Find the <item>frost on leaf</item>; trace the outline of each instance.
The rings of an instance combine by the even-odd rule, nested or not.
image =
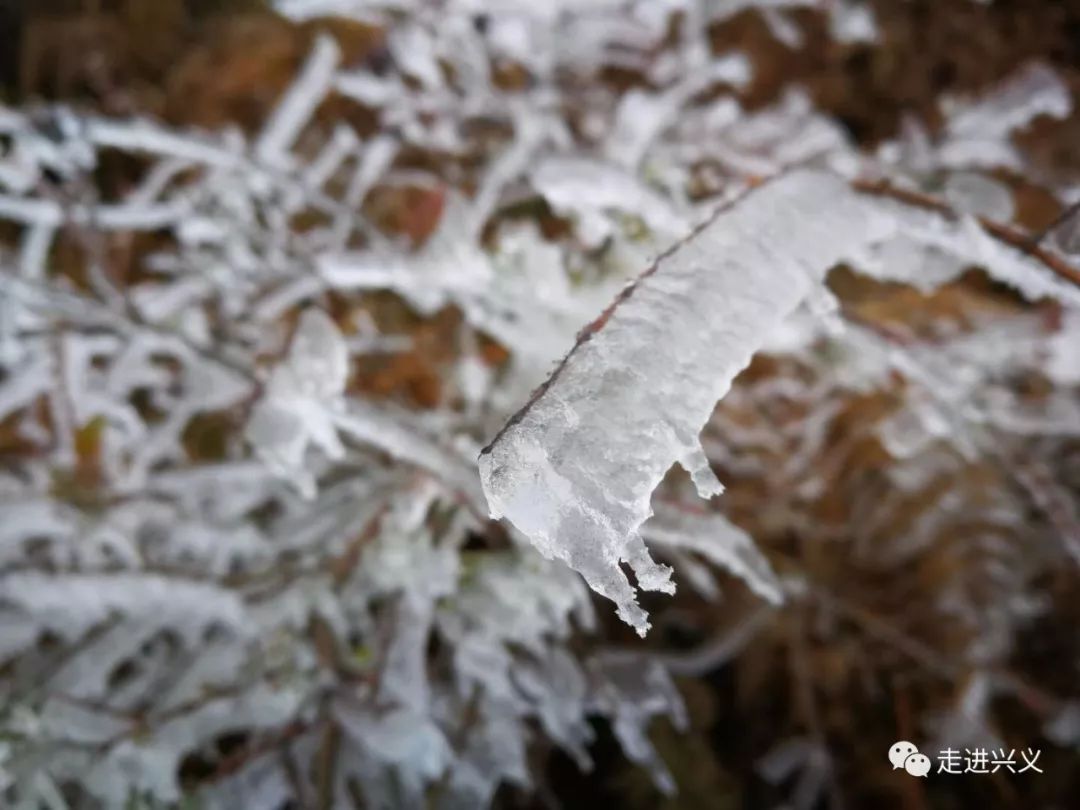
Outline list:
[[[889,220],[862,206],[841,180],[823,173],[798,171],[755,190],[667,252],[591,326],[545,386],[480,456],[480,469],[492,516],[509,518],[546,556],[560,558],[583,575],[593,589],[616,602],[620,616],[644,635],[649,625],[621,564],[628,563],[641,589],[673,592],[669,568],[653,562],[638,531],[650,514],[650,496],[673,463],[682,462],[700,475],[702,454],[697,436],[713,408],[770,333],[820,282],[828,269],[868,238],[886,234]]]
[[[302,464],[308,447],[312,442],[331,457],[340,457],[344,452],[330,413],[343,394],[348,370],[348,349],[336,326],[322,310],[308,309],[301,316],[286,358],[273,372],[267,386],[267,396],[258,403],[247,426],[247,437],[268,466],[282,475],[291,476],[300,490],[313,495],[314,483]]]
[[[596,716],[606,717],[624,753],[671,791],[678,760],[648,738],[661,714],[683,727],[688,715],[668,674],[716,668],[769,620],[801,618],[804,599],[819,599],[793,557],[779,573],[721,505],[761,540],[854,538],[828,567],[899,562],[933,550],[943,532],[962,534],[963,574],[994,573],[936,601],[979,640],[978,667],[997,674],[1021,624],[1044,600],[1026,584],[1060,549],[1034,541],[1060,534],[1080,560],[1076,510],[1053,455],[1080,431],[1077,296],[1061,272],[1077,253],[1077,217],[1066,214],[1040,238],[986,222],[1028,215],[1012,174],[1035,167],[1015,132],[1072,106],[1065,81],[1035,65],[982,96],[953,101],[934,134],[909,124],[907,136],[868,156],[811,93],[776,78],[757,52],[715,51],[724,20],[757,15],[792,50],[888,38],[863,3],[831,0],[276,0],[278,10],[299,19],[341,15],[378,36],[370,59],[347,21],[303,26],[313,51],[262,126],[200,131],[58,107],[0,108],[0,687],[0,806],[25,807],[356,807],[450,807],[501,805],[507,784],[528,792],[554,744],[587,768]],[[603,651],[588,583],[617,599],[625,616],[645,627],[632,586],[671,591],[671,572],[710,597],[720,593],[710,571],[724,568],[764,601],[801,600],[781,617],[761,605],[693,653]],[[841,258],[852,272],[929,291],[976,267],[1043,302],[1030,308],[988,284],[1021,313],[956,324],[934,316],[932,340],[875,332],[875,319],[845,320],[861,302],[820,284],[826,269]],[[854,392],[897,394],[894,408],[865,431],[889,458],[886,497],[853,504],[851,531],[802,508],[849,498],[833,441]],[[489,523],[475,456],[599,311],[663,249],[730,200],[740,200],[676,248],[592,325],[551,383],[482,459],[488,497],[552,559]],[[972,459],[997,461],[1017,479],[987,499],[982,475],[965,490],[938,486]],[[723,504],[687,504],[680,475],[651,491],[676,462],[705,499],[732,487]],[[789,763],[818,778],[824,749],[811,740]],[[1075,179],[1036,177],[1075,215]],[[930,504],[904,532],[884,531],[914,498]],[[766,372],[730,382],[757,349],[769,353]],[[746,483],[773,501],[756,519],[745,506]],[[420,191],[422,217],[396,210]],[[1001,551],[1005,536],[1024,533],[1023,548]]]
[[[744,580],[751,589],[764,599],[777,605],[783,601],[783,587],[767,560],[748,534],[719,513],[694,512],[684,508],[668,507],[660,510],[643,528],[642,532],[648,542],[662,550],[694,552]]]
[[[804,301],[812,312],[831,318],[823,282],[827,270],[845,259],[879,279],[901,281],[930,289],[961,274],[974,255],[992,276],[1033,299],[1045,296],[1080,304],[1076,288],[1049,270],[1046,256],[1016,247],[1009,232],[886,189],[855,189],[831,173],[803,170],[779,177],[736,201],[663,255],[588,328],[552,376],[479,457],[481,475],[492,516],[509,518],[547,557],[560,559],[582,574],[592,588],[615,602],[620,617],[644,635],[649,625],[622,563],[634,573],[637,588],[672,593],[671,569],[653,561],[641,537],[641,526],[651,514],[650,495],[676,461],[690,473],[702,496],[720,491],[699,443],[698,434],[737,375],[791,313]],[[778,590],[758,561],[735,554],[726,559],[761,595],[777,600]],[[933,262],[900,261],[918,253],[937,260],[932,277],[925,277]]]

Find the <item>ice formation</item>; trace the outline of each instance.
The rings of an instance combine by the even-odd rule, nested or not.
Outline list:
[[[845,259],[878,278],[932,287],[956,277],[973,255],[995,276],[1034,300],[1048,294],[1080,307],[1080,291],[1036,258],[999,240],[973,220],[914,205],[905,198],[854,190],[841,177],[802,169],[788,173],[747,193],[661,256],[588,327],[550,378],[483,451],[478,462],[492,517],[510,519],[547,557],[561,559],[581,573],[592,588],[615,602],[620,617],[644,636],[649,625],[622,564],[629,566],[640,589],[673,592],[669,568],[653,562],[641,538],[641,526],[651,516],[651,495],[674,463],[684,465],[705,498],[721,491],[697,438],[719,400],[780,323],[802,303],[820,294],[827,271]],[[955,260],[941,264],[941,274],[926,278],[924,265],[909,263],[913,250],[933,251]],[[904,244],[909,262],[894,262],[896,244]],[[745,576],[761,590],[766,587],[755,572]]]
[[[488,807],[502,784],[534,789],[539,751],[556,746],[587,768],[595,716],[606,717],[624,752],[668,792],[677,786],[648,735],[654,717],[689,720],[662,654],[591,649],[582,637],[599,630],[585,578],[642,631],[647,622],[621,564],[625,560],[641,588],[671,590],[669,563],[726,612],[736,603],[721,568],[769,604],[810,592],[766,541],[759,547],[726,499],[694,506],[653,488],[677,462],[704,497],[721,492],[714,467],[810,502],[833,484],[839,461],[819,458],[848,394],[884,388],[897,375],[908,385],[891,412],[865,430],[891,454],[890,497],[859,522],[853,554],[907,561],[975,511],[991,525],[970,546],[993,565],[995,605],[965,600],[961,582],[940,601],[987,640],[972,656],[1004,655],[1016,617],[1038,608],[1020,596],[1033,558],[1005,553],[994,531],[1013,528],[1020,507],[1036,509],[1069,553],[1080,559],[1071,495],[1042,458],[1006,458],[1009,436],[1056,439],[1076,434],[1075,216],[1066,215],[1042,238],[983,219],[1009,216],[1010,190],[988,167],[1031,168],[1010,135],[1038,115],[1065,116],[1071,101],[1051,69],[1036,64],[987,94],[946,104],[938,137],[913,124],[874,157],[857,151],[844,129],[796,85],[750,111],[738,97],[756,78],[750,54],[713,51],[709,31],[738,14],[755,14],[790,47],[802,47],[802,16],[821,14],[832,37],[866,43],[878,26],[861,4],[807,0],[525,2],[521,0],[280,0],[280,11],[303,21],[339,14],[384,31],[386,48],[356,61],[332,34],[318,35],[293,84],[257,131],[199,132],[53,107],[0,110],[0,672],[0,804],[77,809],[195,801],[208,808],[353,805],[358,785],[366,807]],[[846,317],[821,280],[841,260],[867,275],[931,290],[975,265],[1025,295],[1065,302],[1055,319],[1035,310],[921,343]],[[963,491],[934,499],[908,534],[879,539],[880,526],[969,458],[1000,457],[1017,480],[1004,505],[988,512]],[[428,403],[375,401],[369,368],[387,355],[438,356]],[[378,220],[379,201],[404,191],[421,197],[433,220],[422,238],[406,238]],[[548,384],[480,460],[491,508],[517,525],[492,526],[474,461],[481,448],[616,294]],[[784,356],[800,369],[728,387],[758,349]],[[407,319],[454,322],[444,346],[375,317],[385,304]],[[1038,374],[1058,387],[1041,400],[1021,397],[999,377]],[[132,179],[102,198],[93,180],[121,154]],[[814,538],[838,531],[826,520],[779,514],[771,519]],[[339,106],[375,120],[374,135],[325,114]],[[820,785],[820,745],[808,742],[797,757]],[[764,427],[752,417],[781,401],[796,415]],[[179,770],[190,761],[208,774],[187,791]],[[611,70],[635,78],[629,89],[599,79]],[[695,667],[722,659],[708,644]],[[235,757],[218,757],[228,741],[242,740]],[[651,272],[618,295],[664,249]],[[1046,183],[1064,201],[1077,191]]]

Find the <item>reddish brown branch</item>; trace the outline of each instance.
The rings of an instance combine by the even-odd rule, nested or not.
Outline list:
[[[1039,246],[1039,238],[1006,225],[981,217],[974,217],[986,233],[1004,244],[1025,254],[1045,265],[1053,273],[1067,282],[1080,286],[1080,271],[1059,256]],[[959,218],[959,214],[942,201],[934,197],[906,189],[898,188],[885,181],[873,181],[855,180],[851,186],[858,192],[888,198],[905,204],[939,213],[951,219]]]

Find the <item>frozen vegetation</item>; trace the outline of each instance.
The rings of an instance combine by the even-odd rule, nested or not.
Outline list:
[[[946,519],[981,509],[989,545],[1015,529],[1043,550],[995,570],[988,604],[946,592],[949,611],[981,628],[971,666],[989,671],[1008,653],[1016,618],[1039,610],[1026,588],[1041,566],[1080,564],[1078,496],[1052,467],[1053,443],[1080,437],[1080,276],[1075,215],[1036,235],[1014,223],[1013,194],[994,169],[1036,173],[1011,136],[1037,118],[1070,115],[1070,92],[1048,67],[1034,63],[982,96],[943,99],[939,131],[908,120],[899,136],[867,154],[794,83],[766,108],[746,110],[737,97],[755,71],[748,55],[711,49],[708,26],[755,6],[781,41],[800,37],[795,8],[822,14],[837,41],[873,41],[878,32],[868,7],[850,2],[593,2],[280,0],[280,12],[299,20],[341,15],[384,29],[390,68],[346,64],[340,46],[325,33],[259,133],[186,131],[55,108],[0,109],[0,218],[13,236],[0,253],[0,429],[13,447],[0,470],[0,791],[10,808],[255,807],[482,808],[503,784],[530,791],[539,777],[531,750],[556,746],[588,769],[594,717],[607,719],[624,753],[669,794],[678,787],[647,731],[659,715],[683,729],[688,714],[671,675],[705,665],[640,647],[591,644],[612,607],[643,636],[650,625],[636,591],[672,592],[686,584],[724,610],[721,569],[777,610],[810,588],[786,563],[781,570],[727,511],[721,469],[812,500],[831,484],[815,458],[845,396],[903,384],[889,412],[866,427],[888,458],[889,486],[867,526],[959,464],[984,459],[1009,473],[994,509],[955,497],[871,553],[902,563],[934,541]],[[1013,308],[924,336],[871,323],[833,293],[836,271],[931,294],[975,268],[1008,292]],[[435,404],[417,409],[371,396],[356,371],[360,359],[408,351],[411,335],[384,331],[365,305],[391,295],[420,318],[451,310],[461,318]],[[379,190],[410,188],[438,210],[431,231],[413,239],[378,226],[361,205]],[[103,160],[120,152],[145,165],[138,186],[103,199],[87,180]],[[812,739],[791,753],[809,807],[827,782],[827,756]],[[318,115],[329,97],[365,106],[379,121],[371,137]],[[738,417],[767,400],[792,404],[792,421],[763,427]],[[620,90],[588,78],[609,65],[640,73],[644,86]],[[772,377],[736,380],[757,354],[791,364]],[[139,245],[138,265],[122,276],[110,269],[119,245]],[[1024,373],[1044,381],[1045,395],[1025,399],[1007,381]],[[464,158],[439,173],[408,157],[419,152]],[[493,66],[509,63],[529,78],[512,89],[493,79]],[[1080,186],[1038,178],[1064,205],[1080,199]],[[211,453],[195,450],[193,435],[216,424],[222,437]],[[78,246],[79,267],[59,268],[59,243]],[[246,735],[237,753],[215,748],[229,734]],[[190,783],[180,770],[196,759],[207,775]],[[810,533],[810,518],[776,514]],[[498,133],[480,141],[477,121]],[[1018,527],[1025,508],[1041,517]]]

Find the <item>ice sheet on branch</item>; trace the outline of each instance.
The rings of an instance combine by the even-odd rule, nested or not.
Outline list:
[[[718,399],[780,324],[804,301],[814,309],[829,296],[822,283],[828,270],[845,259],[881,278],[936,287],[977,262],[1028,297],[1053,296],[1078,304],[1080,295],[1033,256],[1009,245],[973,220],[896,195],[858,191],[831,173],[807,170],[789,173],[750,192],[665,253],[590,326],[545,385],[482,453],[478,463],[491,514],[512,521],[545,556],[562,560],[581,573],[592,588],[615,602],[620,616],[644,635],[649,625],[622,563],[629,565],[639,589],[673,592],[669,567],[653,562],[638,531],[651,514],[650,495],[676,461],[689,471],[703,497],[721,490],[697,438]],[[896,243],[946,256],[933,279],[919,279],[917,267],[888,260]]]
[[[481,475],[493,516],[510,518],[546,556],[560,558],[583,574],[592,588],[616,602],[620,616],[644,635],[649,623],[620,564],[628,563],[642,589],[673,592],[669,569],[652,561],[637,530],[650,514],[650,495],[676,460],[703,479],[710,474],[697,436],[716,403],[775,326],[805,298],[828,270],[867,233],[885,234],[881,218],[867,214],[841,180],[824,174],[800,171],[754,191],[665,254],[595,322],[546,385],[480,456]]]

